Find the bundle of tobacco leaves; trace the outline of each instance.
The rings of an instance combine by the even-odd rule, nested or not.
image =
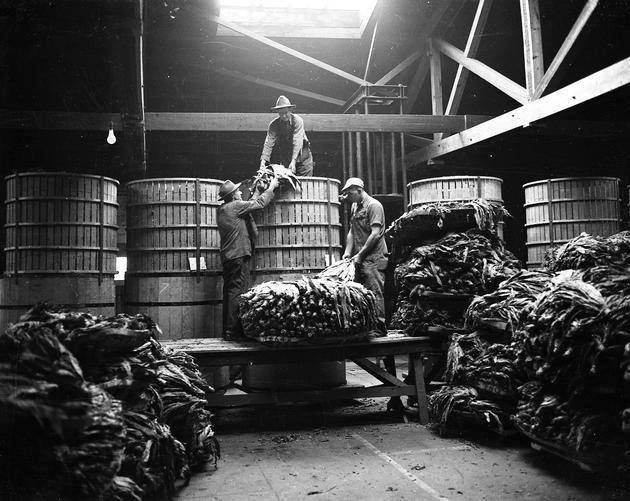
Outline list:
[[[485,232],[472,230],[465,233],[456,233],[447,235],[434,243],[417,247],[412,251],[408,259],[396,266],[395,277],[399,290],[398,294],[397,311],[394,315],[395,327],[409,332],[420,330],[428,326],[438,326],[459,329],[464,328],[464,313],[469,305],[473,295],[491,292],[503,281],[518,272],[519,264],[515,257],[505,249],[501,240]]]
[[[619,402],[615,404],[591,397],[589,399],[571,398],[563,394],[554,393],[538,382],[530,382],[521,387],[521,396],[518,407],[513,419],[518,427],[527,433],[565,449],[568,455],[574,455],[586,462],[622,464],[627,461],[625,439],[620,424],[621,408]]]
[[[272,281],[258,285],[241,295],[242,300],[239,308],[244,334],[248,337],[264,342],[275,343],[291,343],[305,341],[316,343],[332,337],[338,340],[360,336],[366,336],[370,331],[379,327],[376,315],[374,294],[360,284],[332,279],[305,278],[299,280],[282,282]]]
[[[107,492],[102,499],[154,499],[160,496],[172,496],[178,484],[188,480],[190,467],[195,468],[210,460],[215,462],[220,452],[210,422],[211,415],[205,407],[205,394],[212,390],[205,382],[194,360],[184,353],[164,349],[156,339],[160,329],[150,318],[143,315],[118,315],[107,319],[69,312],[47,305],[38,305],[24,316],[30,320],[13,325],[0,339],[0,344],[12,347],[2,353],[17,353],[20,368],[27,369],[48,383],[78,379],[90,383],[119,407],[118,418],[123,434],[118,465],[109,477],[109,487],[101,485],[99,492]],[[26,355],[24,338],[30,340],[30,351]],[[63,468],[67,468],[72,456],[66,454]],[[82,476],[80,485],[89,484],[89,477]],[[47,455],[46,447],[37,447],[43,456]]]
[[[508,330],[513,332],[521,327],[523,322],[529,313],[540,294],[550,286],[552,274],[548,272],[539,270],[531,271],[522,270],[500,284],[495,292],[475,297],[469,306],[465,314],[465,327],[470,328],[475,328],[482,325],[489,320],[499,320],[505,322]]]
[[[288,185],[294,192],[301,193],[301,182],[294,173],[284,166],[279,164],[270,164],[258,170],[255,176],[248,180],[248,184],[253,192],[258,191],[262,192],[267,189],[271,180],[275,177],[280,181],[281,185]]]
[[[569,269],[588,269],[595,266],[604,265],[617,265],[626,266],[630,265],[630,232],[625,231],[605,238],[582,233],[568,242],[558,247],[550,249],[545,257],[545,266],[552,271],[557,271]]]
[[[1,491],[13,493],[27,499],[35,498],[96,499],[110,487],[121,465],[126,438],[121,405],[98,386],[86,382],[78,362],[72,354],[57,338],[50,328],[32,322],[15,324],[0,336],[0,451],[0,467],[4,473],[0,482]]]
[[[454,334],[447,352],[447,362],[445,374],[446,381],[450,384],[454,384],[458,381],[462,381],[462,373],[466,367],[482,354],[488,346],[487,342],[481,339],[477,332],[466,334]]]
[[[455,201],[441,201],[422,204],[405,213],[391,224],[386,231],[386,237],[394,244],[404,245],[422,240],[428,236],[439,235],[454,231],[464,231],[472,228],[496,232],[498,223],[510,215],[501,203],[479,199],[467,202]]]
[[[336,262],[326,268],[316,275],[317,278],[335,278],[346,282],[351,281],[355,281],[356,275],[356,266],[355,262],[349,259],[343,259]]]
[[[411,298],[425,291],[442,292],[457,294],[480,294],[493,291],[504,280],[517,273],[520,268],[520,264],[513,254],[506,249],[498,238],[486,233],[471,230],[467,232],[449,234],[432,244],[416,247],[412,252],[409,259],[396,267],[395,278]]]

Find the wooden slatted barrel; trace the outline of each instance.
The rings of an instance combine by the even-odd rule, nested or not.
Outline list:
[[[254,215],[259,231],[256,247],[256,273],[255,282],[260,283],[271,280],[290,280],[320,271],[341,257],[340,225],[339,180],[315,177],[300,177],[302,184],[302,193],[297,193],[287,187],[279,188],[271,204]]]
[[[217,223],[218,193],[222,181],[210,179],[163,178],[134,181],[127,184],[127,250],[128,264],[125,282],[125,309],[131,313],[140,312],[150,315],[160,326],[166,339],[174,339],[204,337],[220,337],[222,333],[222,266],[220,260],[220,243]]]
[[[107,177],[68,173],[29,172],[6,176],[5,272],[0,289],[0,327],[5,328],[9,322],[14,322],[31,306],[40,301],[66,305],[72,309],[89,311],[95,314],[110,315],[114,314],[114,280],[116,251],[118,181]]]
[[[502,179],[494,177],[480,176],[448,176],[444,177],[423,179],[408,184],[409,202],[409,208],[412,209],[423,204],[441,201],[453,201],[466,202],[481,198],[503,204],[502,193]],[[499,222],[497,229],[498,236],[503,238],[504,234],[503,227],[504,222]]]
[[[543,266],[545,254],[551,247],[565,243],[583,232],[604,237],[620,232],[621,221],[620,214],[619,179],[607,177],[581,177],[579,178],[563,178],[535,181],[524,185],[526,229],[527,263],[528,268],[537,268]]]
[[[294,280],[302,276],[319,272],[332,262],[339,260],[341,256],[341,233],[339,196],[340,182],[335,179],[316,177],[299,177],[302,184],[301,194],[287,188],[279,188],[271,204],[254,215],[259,231],[256,247],[256,269],[255,284],[273,280]],[[346,383],[346,372],[345,361],[305,364],[250,365],[244,369],[243,384],[252,389],[272,388],[277,389],[297,389],[340,386]]]

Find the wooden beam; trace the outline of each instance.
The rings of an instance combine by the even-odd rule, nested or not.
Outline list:
[[[380,78],[374,85],[382,85],[386,84],[399,74],[406,69],[413,63],[422,56],[422,52],[419,49],[410,55],[393,68],[387,73]]]
[[[418,97],[420,91],[424,83],[428,70],[428,62],[422,59],[408,86],[407,100],[403,106],[404,113],[409,113],[413,107]],[[451,4],[453,0],[443,0],[434,5],[433,12],[429,19],[422,27],[420,32],[423,37],[422,44],[418,51],[422,54],[425,54],[427,49],[426,39],[433,33]]]
[[[300,52],[261,35],[255,33],[247,29],[216,16],[210,16],[210,21],[214,22],[231,29],[257,41],[293,56],[327,71],[360,85],[366,82],[360,78]]]
[[[435,43],[441,52],[457,62],[489,83],[522,104],[527,103],[527,93],[526,89],[516,83],[490,67],[479,61],[465,56],[463,52],[444,40],[439,39],[435,39]]]
[[[223,68],[214,68],[214,71],[220,74],[247,81],[263,86],[269,87],[299,95],[320,101],[325,102],[339,106],[343,105],[345,101],[294,87],[279,83],[270,81],[257,77],[249,75],[236,71]]]
[[[543,93],[565,58],[593,12],[597,6],[599,0],[588,0],[575,23],[548,68],[541,80],[539,81],[534,93],[534,98],[539,98]]]
[[[411,144],[416,146],[423,147],[430,145],[428,144],[433,144],[433,140],[412,134],[406,134],[406,140]]]
[[[366,81],[372,56],[373,52],[374,44],[378,28],[378,19],[376,19],[372,35],[371,42],[368,54],[363,80]]]
[[[524,58],[527,94],[530,101],[534,99],[535,90],[542,78],[544,73],[543,51],[539,4],[538,0],[520,0],[521,16],[521,22],[523,37]]]
[[[437,117],[430,115],[405,115],[383,114],[358,115],[350,114],[300,114],[304,118],[306,130],[316,132],[340,132],[344,131],[369,132],[400,132],[422,134],[430,134],[436,131],[449,132],[459,132],[474,124],[478,124],[492,117],[477,115],[460,115]],[[271,113],[191,113],[145,112],[146,130],[151,131],[266,131],[269,123],[276,115]],[[31,130],[102,130],[106,134],[111,120],[116,131],[122,130],[123,121],[120,114],[112,113],[93,113],[16,111],[0,110],[0,129]]]
[[[432,115],[439,116],[443,115],[443,106],[442,83],[441,54],[435,46],[432,39],[429,39],[429,46],[430,70],[432,113]],[[437,134],[434,134],[434,139],[438,140],[439,138]]]
[[[478,5],[464,51],[465,57],[475,57],[492,3],[492,0],[479,0]],[[468,75],[468,70],[459,64],[457,70],[444,115],[448,115],[457,113],[462,98]]]
[[[448,153],[461,149],[535,121],[549,116],[577,105],[630,83],[630,57],[539,99],[459,133],[435,143],[418,151],[407,154],[407,165],[411,166]]]

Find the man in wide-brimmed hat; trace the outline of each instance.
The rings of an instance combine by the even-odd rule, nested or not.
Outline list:
[[[234,338],[238,309],[238,296],[249,289],[252,251],[252,241],[256,239],[257,231],[251,212],[265,208],[273,198],[275,189],[278,185],[278,179],[274,177],[265,191],[256,193],[249,200],[243,201],[239,183],[236,184],[229,180],[225,181],[219,189],[219,200],[223,200],[224,204],[219,207],[217,214],[217,221],[220,238],[220,251],[223,268],[223,338],[228,339]]]
[[[376,297],[377,315],[380,323],[379,330],[385,334],[385,319],[384,290],[385,272],[388,261],[388,252],[384,236],[385,230],[385,218],[383,205],[365,192],[363,179],[351,177],[346,182],[341,192],[343,198],[352,204],[351,211],[350,229],[347,236],[343,258],[352,259],[357,265],[358,281],[374,293]]]
[[[288,168],[298,176],[313,176],[313,160],[309,142],[305,132],[303,119],[299,115],[292,113],[294,106],[287,97],[280,95],[277,100],[276,105],[270,109],[278,113],[278,117],[269,124],[267,134],[261,156],[260,167],[264,167],[269,162],[281,164]]]

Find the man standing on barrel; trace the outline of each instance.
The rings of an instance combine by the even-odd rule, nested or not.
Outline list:
[[[236,184],[229,180],[225,181],[219,189],[219,200],[223,200],[224,204],[219,207],[217,214],[217,221],[220,237],[220,251],[223,268],[223,335],[225,339],[234,339],[239,304],[238,296],[250,288],[250,262],[252,254],[252,243],[256,239],[257,229],[251,213],[264,208],[270,203],[273,198],[275,189],[278,185],[278,179],[274,177],[265,191],[261,193],[256,193],[247,201],[242,200],[242,194],[240,190],[240,183]]]
[[[260,160],[260,168],[264,167],[268,162],[282,164],[298,176],[313,176],[313,160],[308,139],[305,132],[303,119],[291,111],[294,106],[287,97],[281,95],[277,100],[276,105],[270,109],[278,113],[278,117],[269,124],[267,133]]]
[[[359,178],[348,178],[341,192],[348,201],[352,203],[351,212],[350,229],[347,236],[343,259],[351,258],[356,264],[358,273],[358,282],[374,293],[376,297],[377,314],[380,324],[378,329],[382,334],[386,334],[385,320],[384,291],[385,272],[388,261],[388,253],[384,235],[385,231],[385,218],[383,205],[364,191],[364,181]]]

